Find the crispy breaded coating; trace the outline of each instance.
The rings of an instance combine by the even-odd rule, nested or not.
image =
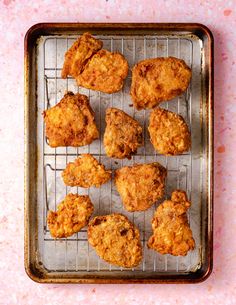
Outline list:
[[[102,46],[102,41],[94,38],[89,33],[85,33],[79,38],[65,54],[65,60],[62,72],[62,78],[65,78],[69,75],[76,79],[78,85],[90,89],[96,90],[107,93],[111,93],[116,92],[122,89],[124,81],[128,73],[128,63],[122,54],[115,52],[110,52],[104,49],[101,50]]]
[[[122,89],[124,80],[127,76],[128,72],[128,63],[122,54],[118,53],[113,53],[103,49],[99,51],[89,60],[81,74],[76,78],[78,85],[86,88],[96,90],[107,93],[113,93],[118,91]]]
[[[166,200],[161,204],[160,204],[155,213],[152,223],[153,235],[149,239],[148,243],[148,247],[157,251],[162,254],[170,254],[176,256],[180,255],[185,256],[189,250],[193,250],[195,246],[195,242],[192,236],[192,232],[189,226],[186,212],[191,204],[188,200],[185,191],[177,190],[172,193],[171,200]]]
[[[162,198],[164,194],[165,184],[165,180],[167,172],[166,169],[157,162],[153,163],[147,164],[136,164],[132,166],[126,166],[116,170],[115,173],[115,183],[124,205],[125,209],[131,212],[138,211],[142,211],[146,210],[152,206],[158,199]]]
[[[103,45],[102,41],[99,40],[92,37],[90,33],[84,33],[83,35],[78,38],[66,53],[65,55],[65,59],[64,64],[61,75],[63,79],[70,75],[71,76],[75,78],[81,73],[85,65],[91,56],[101,49]]]
[[[98,130],[96,126],[94,117],[94,113],[89,103],[87,96],[79,94],[80,93],[74,94],[72,92],[68,92],[57,105],[47,110],[43,113],[46,126],[46,136],[51,147],[66,146],[73,146],[75,147],[87,145],[91,143],[99,137]]]
[[[106,182],[111,179],[111,171],[107,171],[104,166],[98,162],[96,158],[95,158],[90,154],[83,154],[74,161],[67,164],[66,169],[62,173],[62,177],[65,184],[69,186],[76,186],[81,187],[88,188],[92,186],[99,187]]]
[[[140,234],[138,229],[131,223],[127,217],[121,214],[112,214],[104,216],[98,216],[94,218],[89,222],[88,231],[88,241],[95,249],[98,255],[107,262],[116,265],[123,267],[130,268],[137,266],[141,262],[142,256],[142,249],[140,239]]]
[[[94,208],[89,196],[85,195],[80,195],[69,193],[64,199],[58,206],[56,212],[49,211],[47,221],[51,235],[55,238],[61,238],[68,237],[79,231],[88,224],[89,219],[93,212]]]
[[[170,100],[182,94],[186,90],[189,85],[191,77],[191,70],[186,64],[183,60],[177,58],[171,57],[165,58],[159,58],[147,59],[139,62],[133,67],[132,74],[131,95],[135,108],[139,110],[144,109],[153,108],[159,104],[160,102]]]
[[[150,134],[150,139],[154,147],[160,154],[169,155],[174,155],[181,154],[184,152],[189,150],[191,146],[191,136],[189,131],[188,126],[182,117],[182,116],[167,110],[159,108],[152,110],[150,117],[150,120],[148,129]]]
[[[106,115],[105,119],[106,123],[106,127],[104,135],[104,143],[106,155],[110,157],[121,159],[126,158],[130,159],[132,155],[136,153],[138,148],[143,145],[143,141],[142,128],[140,124],[134,119],[120,109],[112,108],[108,108],[106,111]]]

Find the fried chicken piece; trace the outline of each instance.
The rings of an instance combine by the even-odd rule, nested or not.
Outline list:
[[[121,214],[112,214],[104,216],[98,216],[92,219],[89,224],[88,229],[88,241],[95,249],[98,255],[107,262],[116,265],[123,267],[130,268],[137,266],[141,262],[142,256],[142,249],[140,239],[140,234],[138,229],[131,223],[127,217]]]
[[[83,35],[79,37],[77,41],[72,45],[65,55],[65,59],[61,75],[62,75],[62,78],[66,78],[69,75],[75,78],[79,76],[88,60],[98,51],[101,49],[103,45],[102,41],[99,40],[92,37],[90,33],[84,33]]]
[[[62,238],[70,236],[77,232],[79,232],[82,228],[88,224],[89,219],[93,212],[94,208],[89,196],[85,195],[79,195],[70,193],[66,196],[62,202],[58,205],[57,212],[49,211],[47,219],[48,224],[51,235],[55,238]]]
[[[126,158],[130,159],[132,155],[136,153],[138,148],[143,145],[142,127],[137,121],[121,110],[114,108],[110,108],[106,110],[106,127],[104,135],[104,141],[105,151],[108,157],[121,159]]]
[[[117,92],[122,89],[124,80],[127,76],[128,72],[128,63],[122,54],[118,53],[113,53],[106,50],[102,49],[95,54],[88,62],[85,67],[83,71],[76,79],[78,85],[86,88],[96,90],[107,93],[112,93]]]
[[[152,110],[150,117],[150,121],[148,129],[150,134],[150,139],[154,147],[160,154],[169,155],[174,155],[181,154],[184,152],[189,150],[191,145],[191,136],[187,125],[183,118],[179,115],[170,111],[159,108]]]
[[[43,112],[44,119],[46,126],[46,135],[48,139],[50,147],[67,146],[73,146],[75,147],[87,145],[91,143],[100,136],[96,126],[94,117],[94,113],[89,103],[87,96],[79,94],[80,93],[74,94],[72,92],[68,92],[57,105]]]
[[[91,154],[83,154],[73,162],[68,163],[65,170],[62,173],[62,175],[65,185],[72,186],[77,186],[81,187],[88,188],[92,186],[99,187],[110,179],[111,179],[111,171],[107,171],[104,166],[97,161]]]
[[[165,58],[158,58],[148,59],[141,61],[135,65],[132,71],[131,95],[135,108],[139,110],[144,109],[148,109],[153,108],[159,104],[160,102],[170,100],[182,94],[186,90],[189,85],[191,77],[191,70],[186,64],[183,60],[177,58],[171,57]]]
[[[126,210],[131,212],[138,211],[142,211],[146,210],[152,206],[157,200],[163,197],[164,193],[165,184],[165,180],[167,172],[166,169],[157,162],[153,163],[147,164],[137,164],[130,166],[123,167],[115,171],[115,183],[118,191],[121,197],[123,203]]]
[[[78,39],[66,53],[64,66],[62,72],[62,78],[66,78],[69,74],[76,79],[78,85],[90,89],[96,90],[107,93],[111,93],[116,92],[122,89],[124,80],[127,76],[128,72],[128,63],[122,54],[115,52],[115,53],[102,49],[102,42],[99,40],[92,37],[89,33],[85,33]]]
[[[171,200],[165,200],[157,209],[153,218],[152,223],[153,235],[149,239],[148,243],[148,247],[155,250],[162,254],[170,254],[176,256],[180,255],[185,256],[189,250],[193,250],[195,246],[195,242],[192,236],[192,232],[189,226],[186,212],[191,204],[188,200],[185,191],[177,190],[172,193]]]

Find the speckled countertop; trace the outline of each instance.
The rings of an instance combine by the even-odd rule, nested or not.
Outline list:
[[[236,38],[235,34],[236,18],[236,1],[217,0],[213,1],[155,0],[146,1],[130,0],[118,1],[112,0],[104,1],[87,0],[81,1],[70,0],[54,1],[49,1],[0,0],[0,23],[1,27],[0,36],[0,95],[1,99],[0,120],[1,149],[0,182],[1,191],[0,232],[0,305],[27,304],[131,304],[166,304],[236,304],[236,244],[235,240],[236,222],[236,164],[235,160],[236,140],[236,68]],[[212,31],[215,39],[215,193],[214,208],[215,212],[214,251],[214,269],[212,275],[205,282],[195,285],[44,285],[37,284],[28,278],[24,271],[23,256],[23,197],[24,137],[23,114],[24,110],[23,95],[23,39],[28,28],[36,22],[58,22],[193,22],[205,23]]]

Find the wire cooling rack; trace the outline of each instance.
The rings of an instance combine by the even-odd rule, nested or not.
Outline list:
[[[201,171],[199,162],[201,154],[199,142],[201,138],[201,128],[196,119],[199,114],[199,101],[193,101],[193,92],[195,97],[200,96],[200,77],[197,69],[200,65],[200,44],[191,39],[178,36],[96,36],[103,41],[103,47],[111,51],[117,51],[124,54],[129,63],[130,68],[139,61],[147,58],[173,56],[184,59],[191,68],[193,72],[191,84],[185,94],[180,97],[168,102],[162,103],[161,107],[171,110],[182,115],[190,127],[192,140],[192,150],[182,155],[171,157],[162,156],[157,154],[150,142],[147,129],[150,110],[140,111],[135,110],[130,99],[131,69],[125,82],[124,88],[120,92],[113,94],[107,94],[78,87],[73,78],[61,79],[61,73],[65,52],[75,40],[74,36],[54,36],[43,39],[39,45],[39,58],[38,85],[43,93],[39,107],[38,123],[39,127],[39,135],[42,144],[39,150],[42,160],[39,164],[39,172],[41,176],[42,197],[39,201],[41,203],[38,209],[39,250],[41,263],[50,271],[65,272],[87,272],[94,273],[99,271],[103,273],[120,271],[124,272],[157,272],[184,273],[196,270],[200,263],[201,244],[200,217],[201,208],[200,197]],[[91,188],[87,189],[65,186],[60,175],[67,163],[73,160],[82,153],[90,153],[108,168],[114,170],[123,166],[136,163],[153,162],[158,161],[168,169],[166,184],[166,199],[174,189],[180,188],[186,191],[192,203],[188,216],[190,224],[196,243],[196,249],[184,257],[174,257],[170,255],[161,255],[147,248],[147,241],[151,234],[151,220],[159,202],[145,212],[139,212],[131,213],[124,210],[122,203],[112,180],[99,188]],[[69,192],[89,195],[95,207],[94,215],[102,215],[117,212],[122,213],[135,223],[140,231],[144,254],[142,263],[137,267],[129,270],[110,265],[99,258],[89,245],[87,239],[87,227],[68,238],[55,240],[51,237],[46,221],[48,210],[55,210],[58,204]],[[77,148],[69,147],[51,148],[47,142],[41,112],[57,104],[63,96],[66,91],[79,92],[88,96],[95,115],[96,122],[100,133],[100,138],[87,146]],[[123,160],[111,159],[106,156],[103,145],[103,136],[105,128],[105,110],[109,107],[115,107],[120,108],[140,122],[143,127],[144,144],[130,160]]]

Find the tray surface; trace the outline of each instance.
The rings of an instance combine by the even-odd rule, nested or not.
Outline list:
[[[211,224],[209,213],[210,209],[209,172],[211,163],[209,133],[209,103],[205,81],[209,76],[203,38],[190,32],[178,30],[158,33],[158,29],[144,33],[136,31],[131,32],[113,31],[115,32],[90,30],[94,36],[102,40],[104,49],[121,52],[128,60],[130,69],[123,90],[111,95],[90,90],[77,86],[73,78],[62,79],[60,75],[66,51],[81,33],[85,30],[78,27],[76,33],[51,33],[39,36],[34,46],[36,70],[33,76],[35,87],[35,110],[32,110],[37,123],[34,130],[29,130],[29,137],[35,137],[34,145],[37,152],[37,161],[29,157],[28,170],[35,167],[35,177],[34,181],[36,206],[26,211],[30,213],[31,223],[26,225],[36,250],[34,257],[34,264],[40,272],[42,281],[78,281],[82,279],[112,279],[116,282],[120,280],[145,279],[179,281],[193,277],[200,271],[206,273],[206,264],[209,268],[208,249],[210,242],[206,232]],[[168,169],[166,184],[166,198],[170,197],[171,192],[176,188],[180,188],[186,191],[192,204],[188,214],[189,221],[197,247],[185,257],[174,257],[170,255],[162,255],[147,248],[147,241],[151,234],[151,220],[158,203],[146,211],[132,213],[125,211],[115,187],[113,180],[98,188],[87,189],[66,187],[63,183],[61,173],[68,162],[73,161],[80,153],[91,153],[108,168],[113,169],[136,163],[140,163],[158,161]],[[192,79],[188,90],[181,96],[168,102],[161,103],[161,107],[173,111],[182,115],[190,127],[192,144],[191,151],[175,157],[167,157],[157,154],[150,142],[147,129],[150,110],[137,111],[133,108],[129,93],[131,81],[131,67],[142,59],[167,56],[173,56],[183,59],[192,68]],[[87,228],[68,238],[55,240],[51,236],[46,221],[48,209],[55,210],[57,205],[69,192],[89,195],[95,207],[94,215],[102,215],[114,212],[122,213],[135,223],[140,230],[144,256],[142,262],[138,267],[131,269],[126,269],[113,266],[105,262],[98,257],[87,241]],[[42,116],[42,112],[58,103],[67,90],[82,93],[88,96],[92,107],[95,112],[96,122],[100,132],[100,139],[87,146],[77,148],[67,147],[52,148],[47,144]],[[118,107],[136,119],[143,125],[145,144],[130,160],[109,159],[105,154],[102,140],[105,127],[105,110],[109,107]]]

